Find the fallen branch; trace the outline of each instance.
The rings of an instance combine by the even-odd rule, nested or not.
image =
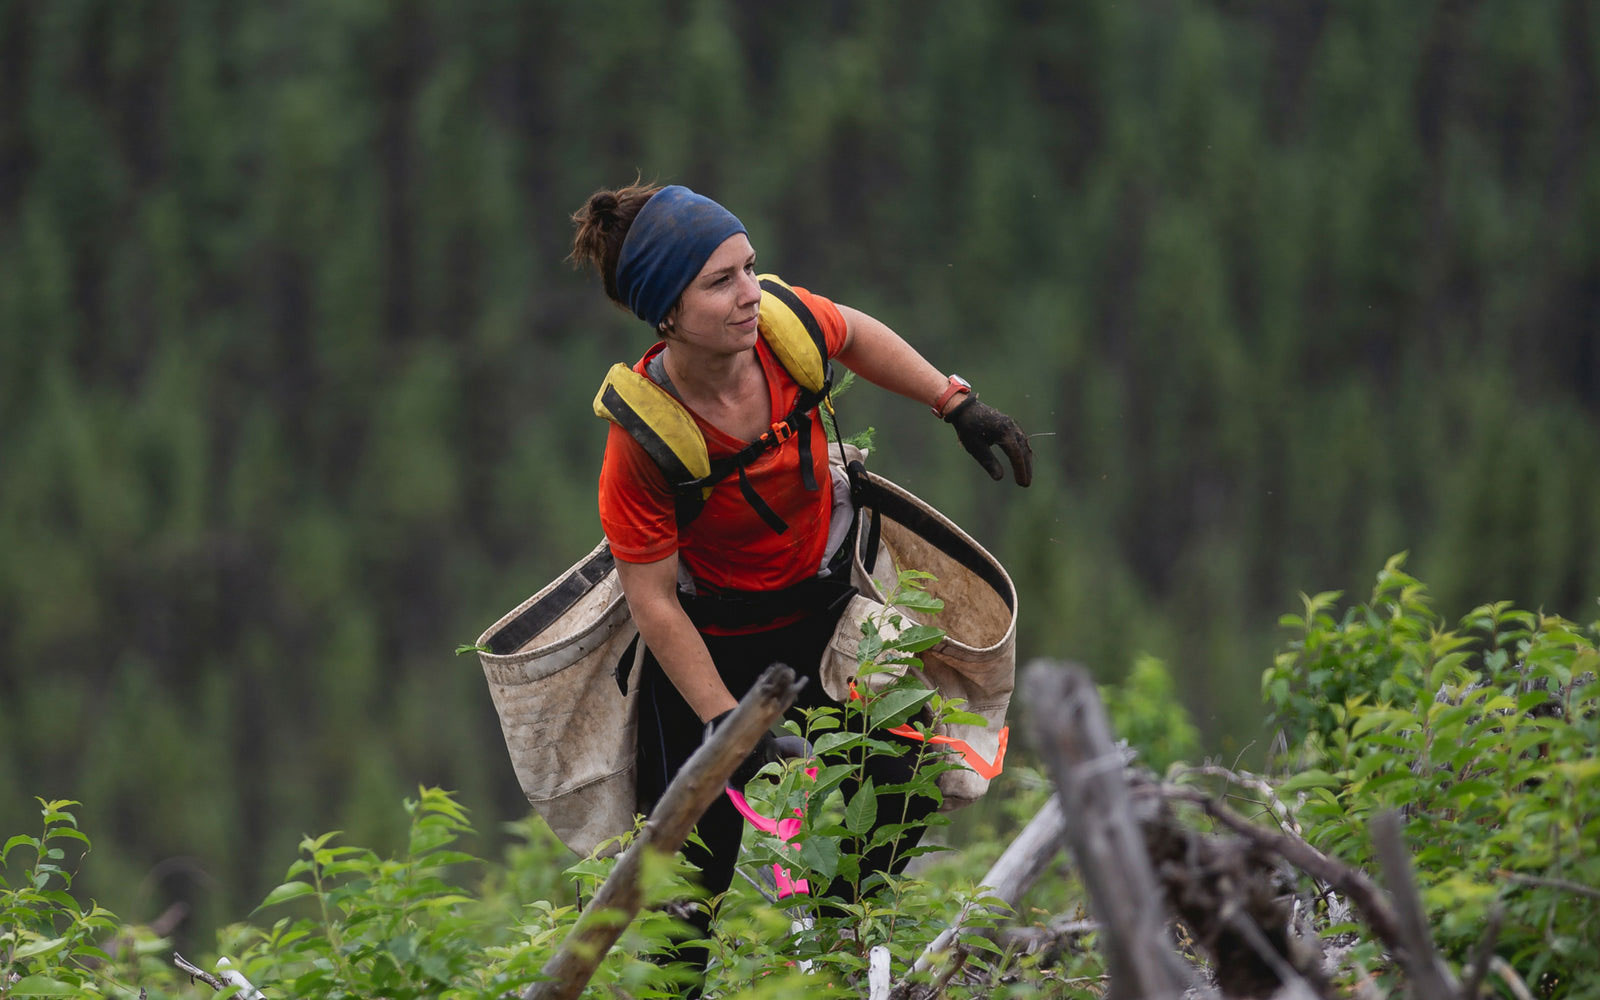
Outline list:
[[[1102,929],[1101,939],[1110,975],[1110,997],[1180,997],[1191,984],[1190,969],[1179,959],[1168,931],[1163,895],[1149,858],[1124,776],[1124,763],[1115,746],[1092,679],[1082,668],[1037,662],[1026,670],[1022,685],[1032,712],[1034,741],[1055,779],[1063,810],[1068,843]]]
[[[1058,917],[1044,926],[1016,927],[1006,928],[997,935],[997,942],[1003,949],[1024,954],[1044,954],[1046,963],[1065,948],[1070,940],[1099,931],[1100,927],[1097,921],[1072,917]]]
[[[1551,888],[1600,900],[1600,890],[1590,886],[1563,879],[1526,875],[1501,869],[1495,872],[1498,876],[1515,883],[1531,887]]]
[[[1032,886],[1060,850],[1065,824],[1058,795],[1052,795],[1018,836],[1014,839],[981,880],[980,894],[1001,899],[1006,907],[1014,911],[1023,894]],[[963,906],[949,926],[927,945],[908,973],[908,978],[897,985],[891,997],[897,1000],[912,996],[914,989],[909,978],[930,972],[942,956],[951,973],[964,962],[969,949],[958,941],[968,931],[967,922],[980,908],[989,904],[972,901]],[[949,978],[935,975],[935,983]]]
[[[214,975],[194,965],[175,952],[173,956],[174,964],[190,976],[191,981],[197,979],[219,992],[232,987],[239,988],[234,995],[242,1000],[265,1000],[265,995],[240,973],[233,969],[229,960],[225,957],[219,958],[217,964],[219,975]]]
[[[1504,907],[1497,903],[1490,910],[1485,930],[1475,949],[1469,970],[1461,991],[1462,1000],[1477,1000],[1492,957],[1504,916]]]
[[[546,979],[531,986],[523,993],[523,1000],[571,1000],[581,993],[602,959],[642,906],[638,875],[647,852],[667,856],[677,851],[706,809],[720,795],[733,770],[745,759],[760,738],[794,701],[804,681],[797,682],[792,669],[776,663],[764,672],[731,716],[699,747],[671,782],[630,847],[624,852],[556,953],[541,970]]]
[[[1260,796],[1260,802],[1280,825],[1295,836],[1303,838],[1303,831],[1291,812],[1278,796],[1275,788],[1265,778],[1246,772],[1241,772],[1217,765],[1202,765],[1184,768],[1181,774],[1218,778],[1224,781],[1250,790]]]
[[[1233,832],[1280,857],[1294,867],[1319,880],[1350,900],[1376,934],[1392,949],[1400,946],[1403,939],[1396,915],[1380,888],[1362,872],[1327,856],[1306,841],[1290,834],[1273,831],[1240,816],[1205,792],[1181,786],[1163,785],[1161,795],[1166,799],[1187,801],[1201,806],[1206,813]]]
[[[1534,1000],[1530,990],[1513,968],[1503,959],[1496,955],[1490,962],[1490,969],[1500,976],[1517,1000]]]
[[[1405,847],[1398,813],[1386,810],[1371,821],[1371,834],[1376,855],[1397,912],[1402,944],[1397,956],[1408,977],[1412,994],[1424,1000],[1459,996],[1459,986],[1438,957],[1412,872],[1410,856]]]

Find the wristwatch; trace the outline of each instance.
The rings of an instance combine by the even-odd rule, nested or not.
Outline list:
[[[947,403],[957,394],[966,394],[972,391],[971,383],[961,376],[952,374],[945,389],[932,405],[931,409],[933,414],[942,419],[944,415],[943,410]]]

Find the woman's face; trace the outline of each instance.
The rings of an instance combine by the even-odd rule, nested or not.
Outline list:
[[[669,338],[719,354],[736,354],[753,348],[758,334],[760,288],[755,276],[755,253],[746,235],[741,233],[730,237],[720,245],[684,291],[670,314]]]

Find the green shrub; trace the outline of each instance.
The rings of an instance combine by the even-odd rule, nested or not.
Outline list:
[[[1357,865],[1372,864],[1367,822],[1380,811],[1399,810],[1441,949],[1464,962],[1495,906],[1505,911],[1497,952],[1548,997],[1600,997],[1600,852],[1600,762],[1594,750],[1600,743],[1600,623],[1580,626],[1558,617],[1513,609],[1507,603],[1480,605],[1451,628],[1430,608],[1426,587],[1403,571],[1403,556],[1396,556],[1381,570],[1371,599],[1334,617],[1335,593],[1304,598],[1305,612],[1281,620],[1299,634],[1263,675],[1263,692],[1285,737],[1285,761],[1293,772],[1277,791],[1304,797],[1297,810],[1308,839],[1324,850]]]

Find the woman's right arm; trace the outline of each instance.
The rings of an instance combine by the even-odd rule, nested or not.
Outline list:
[[[702,721],[708,721],[739,704],[718,674],[702,637],[684,611],[677,597],[677,554],[649,563],[616,562],[618,576],[631,613],[642,638],[680,694]]]

